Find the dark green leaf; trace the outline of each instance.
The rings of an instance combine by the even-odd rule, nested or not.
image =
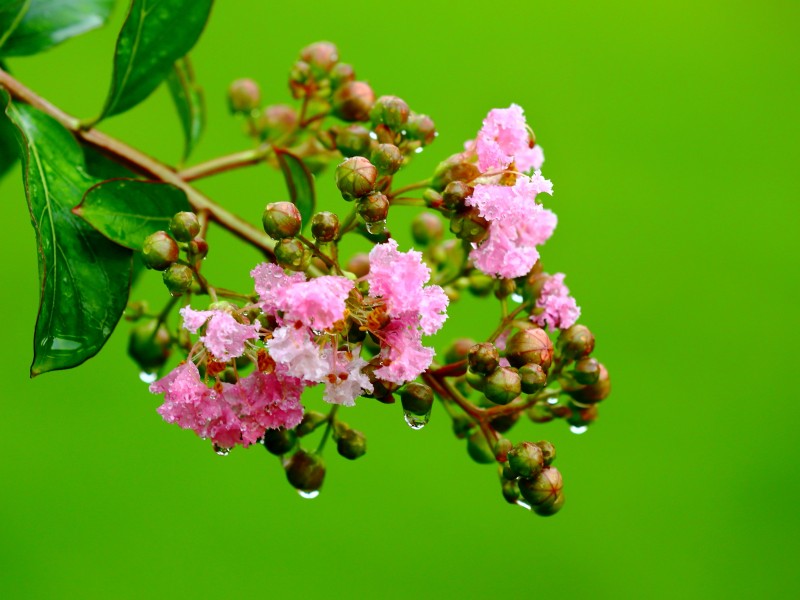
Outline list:
[[[31,0],[27,11],[17,26],[5,42],[0,52],[4,56],[19,56],[36,54],[71,38],[102,26],[108,18],[113,7],[114,0]],[[3,4],[8,0],[2,0]]]
[[[316,200],[313,176],[300,158],[285,150],[275,149],[276,156],[285,178],[291,201],[297,206],[304,226],[308,224],[315,210]]]
[[[86,170],[91,176],[99,180],[104,181],[109,179],[126,178],[137,178],[137,174],[124,166],[114,161],[92,146],[84,145],[83,148]]]
[[[186,57],[176,62],[167,79],[168,85],[178,113],[184,133],[185,145],[183,160],[186,160],[201,136],[205,125],[205,104],[202,90],[195,80],[190,60]]]
[[[187,55],[202,33],[214,0],[134,0],[118,38],[114,60],[114,69],[111,87],[105,106],[99,119],[121,113],[131,108],[149,96],[168,75],[175,62]]]
[[[0,113],[0,178],[15,164],[19,154],[19,148],[16,131],[14,127],[4,113]]]
[[[131,252],[109,241],[71,212],[86,190],[97,181],[85,174],[81,149],[72,136],[57,121],[29,106],[21,104],[9,104],[6,113],[21,134],[23,142],[23,174],[32,223],[36,233],[39,258],[40,306],[34,335],[34,359],[31,368],[31,376],[54,370],[75,367],[94,355],[101,349],[115,327],[126,305],[131,274]]]
[[[191,210],[185,194],[182,190],[168,184],[129,179],[116,179],[97,184],[87,191],[81,203],[73,211],[104,236],[115,243],[133,250],[141,250],[145,237],[160,230],[166,230],[173,215],[178,212]]]
[[[31,0],[4,0],[0,6],[0,47],[1,49],[6,41],[14,31],[21,21],[29,7]]]

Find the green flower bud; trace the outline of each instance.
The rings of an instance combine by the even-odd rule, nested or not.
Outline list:
[[[482,464],[490,464],[495,462],[495,458],[493,450],[490,448],[484,436],[481,431],[475,431],[469,436],[467,443],[467,450],[470,457],[476,462]]]
[[[188,251],[191,256],[193,260],[202,260],[207,256],[209,247],[206,241],[203,238],[197,237],[189,242]]]
[[[186,265],[178,263],[172,263],[163,273],[163,280],[172,297],[178,297],[182,295],[191,287],[194,278],[194,274],[191,268]]]
[[[457,237],[464,240],[475,243],[479,243],[488,237],[489,222],[485,218],[481,217],[478,209],[474,207],[467,207],[452,215],[450,223],[450,231]]]
[[[325,468],[324,463],[321,457],[315,454],[309,453],[303,450],[298,450],[289,460],[285,466],[286,475],[290,484],[297,489],[306,492],[311,492],[319,490],[323,483],[325,474]]]
[[[463,207],[466,199],[472,195],[474,191],[474,187],[461,181],[451,181],[447,185],[442,193],[443,205],[450,210],[457,210]]]
[[[566,358],[573,359],[578,359],[589,355],[593,351],[595,343],[594,337],[590,330],[584,325],[575,325],[562,331],[558,339],[558,347],[560,351]]]
[[[499,352],[493,343],[480,343],[473,346],[470,350],[468,356],[469,367],[474,372],[486,375],[493,372],[499,366]]]
[[[193,238],[199,234],[201,226],[197,217],[193,212],[179,212],[173,216],[169,226],[170,230],[177,241],[182,242],[190,242]]]
[[[271,454],[280,455],[287,453],[293,449],[297,440],[297,435],[294,430],[282,428],[276,429],[267,429],[261,441],[264,446]]]
[[[542,449],[537,445],[530,442],[522,442],[515,445],[508,454],[508,460],[509,466],[514,473],[520,477],[527,479],[537,477],[544,467],[544,461]]]
[[[502,482],[502,493],[504,498],[508,503],[512,504],[516,504],[520,496],[516,480],[506,480]]]
[[[600,364],[596,359],[589,357],[584,357],[576,362],[572,375],[576,382],[583,385],[590,385],[595,383],[599,380],[601,369]]]
[[[311,233],[318,242],[325,243],[335,240],[339,232],[339,220],[337,215],[331,212],[323,211],[313,215],[311,222]]]
[[[162,271],[166,270],[172,263],[178,260],[179,256],[179,248],[176,242],[164,231],[159,231],[148,236],[144,241],[142,250],[143,260],[146,266],[151,269]]]
[[[608,371],[602,363],[598,363],[599,372],[597,381],[592,384],[571,392],[570,395],[578,402],[585,404],[594,404],[603,400],[610,394],[611,388],[610,380]]]
[[[543,504],[549,500],[553,502],[556,497],[562,492],[563,482],[560,472],[554,467],[550,466],[543,469],[535,478],[527,479],[521,479],[518,483],[521,494],[531,505],[536,506]]]
[[[452,426],[453,432],[459,440],[470,434],[473,425],[471,420],[466,415],[458,414],[453,419]]]
[[[565,418],[571,426],[572,431],[576,433],[582,433],[584,429],[596,421],[599,415],[599,410],[597,404],[593,404],[586,406],[570,403],[571,413]],[[575,431],[575,427],[581,429],[581,431]]]
[[[305,61],[299,60],[293,64],[289,74],[289,85],[293,98],[300,98],[308,94],[307,86],[313,80],[313,76],[311,66]]]
[[[370,265],[368,253],[355,253],[349,260],[346,265],[346,270],[354,274],[358,278],[364,277],[368,274]]]
[[[545,387],[547,383],[547,374],[539,364],[533,363],[528,363],[519,368],[519,373],[521,380],[521,388],[524,393],[533,394],[539,391]]]
[[[267,106],[261,113],[257,122],[257,127],[262,139],[270,141],[276,140],[295,129],[299,122],[299,117],[295,109],[290,106],[281,104]]]
[[[418,140],[424,145],[430,144],[436,137],[436,132],[435,125],[432,119],[426,115],[420,114],[416,114],[412,112],[409,116],[405,126],[406,135],[409,139]]]
[[[486,297],[491,293],[495,285],[495,279],[479,271],[475,270],[470,273],[468,280],[470,292],[478,297]]]
[[[400,393],[401,402],[404,410],[415,415],[427,415],[431,411],[434,400],[434,395],[432,389],[427,385],[415,382],[410,382],[404,386]]]
[[[540,516],[551,516],[555,514],[563,507],[564,501],[564,493],[560,493],[555,496],[549,498],[544,502],[542,504],[533,506],[533,511]]]
[[[259,85],[253,79],[238,79],[231,83],[228,90],[228,100],[229,108],[232,113],[249,113],[258,107],[261,100]]]
[[[308,266],[311,255],[307,252],[305,247],[302,242],[294,238],[287,238],[279,241],[275,247],[275,254],[278,264],[283,267],[295,271],[304,271]]]
[[[512,429],[518,420],[519,418],[519,413],[511,413],[497,416],[489,420],[489,422],[492,428],[499,433],[504,433]]]
[[[483,390],[484,394],[488,399],[496,404],[506,405],[520,395],[521,389],[521,383],[519,374],[515,369],[504,367],[499,367],[486,377]]]
[[[293,203],[284,201],[267,204],[262,215],[262,221],[265,232],[275,239],[290,238],[295,236],[300,232],[302,224],[299,211]]]
[[[339,454],[347,459],[354,460],[365,454],[366,450],[366,441],[365,436],[361,431],[350,429],[346,429],[339,437],[337,441],[337,449]]]
[[[495,295],[498,299],[502,299],[508,297],[516,291],[516,284],[515,280],[511,279],[500,279],[498,285],[495,290]]]
[[[378,223],[386,220],[390,205],[388,198],[384,194],[378,193],[372,193],[362,198],[358,201],[357,209],[359,214],[366,223]]]
[[[468,371],[464,376],[465,380],[469,386],[476,390],[481,392],[485,389],[486,385],[486,377],[483,375],[472,371]]]
[[[373,90],[367,83],[359,81],[351,81],[340,86],[336,91],[333,97],[333,111],[334,115],[345,121],[355,122],[356,121],[364,122],[369,120],[369,115],[375,100],[375,96]]]
[[[310,66],[315,76],[319,78],[327,75],[338,61],[338,52],[337,47],[332,43],[324,41],[314,43],[302,49],[300,53],[300,58]]]
[[[395,145],[388,143],[383,143],[377,145],[372,151],[370,158],[371,162],[375,165],[378,171],[382,175],[394,175],[402,166],[404,159],[403,155]]]
[[[356,124],[337,130],[335,139],[336,147],[344,157],[364,156],[369,152],[371,144],[371,139],[369,134],[369,130],[362,126]]]
[[[466,162],[458,155],[454,155],[439,164],[435,170],[431,185],[435,189],[441,191],[452,181],[461,181],[468,182],[472,181],[480,175],[480,171],[475,163]]]
[[[336,89],[343,85],[355,80],[355,72],[353,66],[347,63],[338,63],[331,69],[330,76],[331,86]]]
[[[327,415],[317,411],[307,410],[304,414],[301,422],[295,429],[296,435],[302,437],[314,431],[321,425],[327,421]]]
[[[373,190],[377,177],[377,169],[365,157],[352,157],[347,159],[337,166],[335,174],[336,184],[342,195],[345,200],[350,200],[365,196]]]
[[[161,368],[166,362],[170,354],[171,338],[169,331],[163,323],[159,324],[157,320],[153,319],[141,323],[132,328],[128,348],[128,352],[131,357],[144,372],[151,373]]]
[[[443,234],[444,229],[441,219],[434,214],[429,212],[423,212],[416,216],[412,222],[411,226],[413,239],[418,245],[426,246],[441,239]]]
[[[494,446],[494,454],[497,461],[502,463],[507,461],[508,454],[511,450],[513,446],[510,440],[505,438],[501,438],[497,440]]]
[[[398,97],[386,95],[379,98],[375,103],[370,112],[370,119],[374,126],[385,125],[391,129],[397,131],[401,126],[407,122],[410,111],[407,103]]]
[[[555,418],[552,412],[550,405],[544,402],[538,402],[528,409],[526,413],[533,423],[546,423],[551,421]]]
[[[550,368],[553,354],[553,344],[544,329],[532,328],[519,331],[508,340],[506,348],[506,357],[513,366],[520,367],[529,363],[539,364],[545,372]]]
[[[443,203],[443,199],[441,194],[437,191],[432,188],[426,188],[421,195],[427,206],[434,208],[440,207]]]
[[[556,457],[556,451],[555,447],[551,442],[544,440],[536,442],[536,445],[542,450],[543,464],[546,466],[550,466]]]
[[[476,343],[475,340],[468,338],[456,338],[445,353],[445,362],[450,364],[467,358],[470,350]]]

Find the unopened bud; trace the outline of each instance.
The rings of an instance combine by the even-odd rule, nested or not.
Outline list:
[[[299,211],[293,203],[284,201],[267,204],[262,215],[262,221],[265,232],[275,239],[291,238],[295,236],[300,232],[302,223]]]
[[[482,464],[490,464],[495,462],[495,456],[493,450],[489,446],[484,436],[481,431],[475,431],[469,436],[467,443],[467,450],[470,457],[476,462]]]
[[[431,411],[434,399],[433,391],[429,386],[416,382],[412,382],[405,385],[400,394],[401,402],[404,410],[415,415],[427,415]]]
[[[327,415],[317,411],[307,410],[303,415],[302,421],[295,429],[296,434],[302,437],[314,431],[321,425],[327,421]]]
[[[335,240],[339,232],[339,220],[337,215],[331,212],[323,211],[313,215],[311,222],[311,233],[318,242],[325,243]]]
[[[199,260],[203,259],[207,256],[209,248],[208,244],[203,238],[197,237],[190,242],[189,241],[188,251],[191,256],[194,260]]]
[[[178,297],[182,295],[191,287],[194,278],[194,274],[191,268],[186,265],[178,263],[172,263],[163,273],[163,280],[172,297]]]
[[[164,231],[159,231],[148,236],[144,241],[142,249],[143,260],[146,266],[151,269],[162,271],[166,270],[172,263],[178,260],[179,256],[179,248],[176,242]]]
[[[474,187],[461,181],[451,181],[445,188],[442,193],[443,205],[450,210],[457,210],[463,207],[465,200],[473,194]]]
[[[518,484],[520,491],[524,498],[534,506],[538,506],[550,500],[551,502],[562,492],[563,484],[562,476],[557,468],[551,466],[543,469],[535,478],[519,480]]]
[[[467,358],[468,354],[472,347],[476,345],[475,339],[467,338],[456,338],[448,348],[445,353],[445,363],[454,363]]]
[[[483,375],[472,371],[468,371],[465,375],[465,380],[469,386],[476,390],[481,391],[485,390],[486,382],[486,377]]]
[[[262,443],[267,450],[272,454],[277,455],[282,455],[292,450],[296,444],[297,436],[294,430],[282,428],[276,429],[267,429],[262,439]]]
[[[258,107],[261,99],[259,86],[254,80],[245,78],[236,80],[231,83],[228,90],[228,100],[230,111],[234,113],[249,113]]]
[[[293,64],[289,74],[289,85],[293,98],[299,98],[308,94],[308,84],[312,82],[313,76],[311,66],[305,61],[299,60]]]
[[[410,111],[407,103],[399,97],[387,95],[379,97],[370,111],[370,119],[374,126],[385,125],[396,132],[407,121]]]
[[[369,130],[362,126],[354,124],[340,129],[337,131],[335,139],[336,147],[344,157],[364,156],[369,152],[371,141]]]
[[[369,120],[369,115],[375,100],[375,96],[373,90],[367,83],[359,81],[351,81],[340,86],[336,91],[333,97],[333,111],[335,115],[345,121],[357,121],[364,122]]]
[[[453,432],[458,439],[462,439],[468,435],[472,428],[472,422],[466,415],[460,414],[453,418],[452,426]]]
[[[539,364],[533,363],[528,363],[519,368],[519,373],[521,380],[521,387],[523,392],[529,394],[533,394],[539,391],[545,387],[547,383],[547,374]]]
[[[512,442],[506,438],[501,437],[495,442],[494,447],[494,452],[495,458],[498,462],[502,463],[506,462],[509,452],[513,446]]]
[[[569,393],[578,402],[584,404],[594,404],[603,400],[610,394],[611,388],[609,374],[605,366],[600,363],[598,365],[599,370],[597,382]]]
[[[551,409],[550,405],[544,402],[538,402],[538,403],[529,408],[526,413],[532,422],[537,423],[546,423],[551,421],[555,418]]]
[[[310,66],[316,77],[320,77],[328,74],[333,67],[338,61],[338,51],[336,46],[330,42],[323,41],[314,43],[302,49],[300,53],[300,58]]]
[[[295,238],[286,238],[279,241],[276,245],[274,250],[277,261],[280,266],[295,271],[301,271],[305,270],[310,262],[311,255],[306,250],[304,244]]]
[[[494,430],[499,433],[504,433],[512,429],[518,420],[520,413],[516,412],[512,413],[502,414],[490,419],[489,423]]]
[[[507,502],[511,504],[515,504],[518,500],[520,495],[517,484],[516,480],[506,480],[502,482],[502,493],[504,498]]]
[[[377,177],[377,169],[366,158],[357,156],[349,158],[344,161],[337,166],[335,174],[336,184],[342,195],[345,200],[351,200],[365,196],[373,190]]]
[[[346,270],[354,274],[358,278],[364,277],[368,274],[370,266],[369,255],[365,253],[355,253],[349,260],[346,265]]]
[[[516,292],[516,284],[515,280],[511,279],[501,279],[495,289],[495,296],[499,299],[506,298]]]
[[[365,454],[366,450],[366,439],[364,434],[360,431],[351,429],[346,429],[339,437],[337,441],[337,449],[339,454],[347,459],[354,460]]]
[[[287,478],[290,484],[297,489],[306,492],[311,492],[319,490],[323,483],[325,474],[325,468],[324,463],[321,457],[315,454],[309,453],[303,450],[298,450],[290,459],[285,467]]]
[[[535,513],[540,516],[551,516],[557,513],[564,506],[564,495],[562,491],[556,495],[549,498],[541,504],[532,506],[532,508]]]
[[[372,193],[362,198],[358,201],[357,209],[359,214],[366,223],[376,223],[384,221],[387,219],[390,203],[388,199],[384,194],[378,193]]]
[[[405,126],[406,134],[408,138],[420,141],[424,145],[430,144],[435,139],[436,135],[435,125],[432,119],[426,115],[411,113],[409,116]]]
[[[299,120],[298,114],[294,108],[287,105],[280,104],[268,106],[262,111],[257,123],[257,127],[263,140],[275,140],[292,131],[297,127]]]
[[[600,364],[596,359],[589,357],[585,357],[577,361],[573,370],[572,374],[576,382],[583,385],[590,385],[595,383],[599,380],[601,369]]]
[[[587,427],[595,422],[599,416],[599,409],[597,404],[583,405],[578,405],[574,403],[570,403],[571,410],[571,414],[567,416],[566,421],[573,427],[582,428]]]
[[[443,234],[444,229],[441,219],[434,214],[429,212],[424,212],[417,215],[412,222],[411,227],[413,239],[418,245],[426,246],[441,239]]]
[[[435,189],[441,191],[452,181],[461,181],[468,182],[472,181],[480,175],[480,171],[475,163],[463,161],[460,155],[455,155],[440,163],[435,170],[431,185]]]
[[[169,226],[171,232],[176,240],[180,242],[189,242],[200,233],[200,224],[196,215],[191,212],[179,212],[173,216]]]
[[[403,155],[398,148],[393,144],[387,143],[377,144],[370,155],[370,159],[381,175],[393,175],[400,169],[403,163],[404,159]]]
[[[488,374],[494,371],[499,366],[499,352],[493,343],[480,343],[473,346],[470,350],[468,356],[469,367],[474,372],[482,374]]]
[[[488,237],[489,222],[485,218],[481,217],[478,209],[474,207],[466,207],[452,216],[450,224],[450,231],[458,238],[474,243],[479,243]]]
[[[543,458],[543,462],[546,467],[552,464],[556,457],[556,450],[554,445],[550,442],[546,440],[536,442],[536,445],[541,449]]]
[[[335,89],[343,85],[355,80],[355,72],[353,66],[347,63],[338,63],[331,69],[330,76],[331,86]]]
[[[484,389],[483,390],[485,396],[492,402],[503,405],[507,404],[520,395],[521,389],[521,383],[519,374],[515,369],[504,367],[499,367],[486,377]]]
[[[427,188],[422,192],[421,196],[427,206],[435,208],[441,207],[443,203],[443,199],[440,193],[436,190],[432,188]]]
[[[515,445],[508,454],[508,460],[509,466],[514,473],[520,477],[527,479],[538,476],[544,465],[544,459],[542,450],[539,446],[530,442],[522,442]]]
[[[155,372],[165,364],[170,354],[171,337],[168,328],[163,324],[154,319],[138,324],[132,328],[128,348],[128,352],[131,357],[144,372]]]
[[[495,279],[479,271],[475,270],[470,273],[468,279],[470,292],[478,297],[486,297],[491,293],[495,285]]]
[[[589,329],[583,325],[575,325],[562,331],[558,339],[558,345],[559,349],[564,356],[571,359],[578,359],[589,355],[593,351],[595,343],[595,338]]]
[[[506,348],[506,357],[513,366],[520,367],[528,363],[534,363],[540,365],[545,372],[550,368],[553,354],[553,344],[544,329],[532,328],[519,331],[508,340]]]

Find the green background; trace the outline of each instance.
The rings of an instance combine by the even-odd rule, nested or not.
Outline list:
[[[583,437],[570,434],[563,423],[518,426],[514,440],[549,438],[557,444],[568,500],[559,516],[543,520],[503,502],[493,469],[470,462],[441,409],[420,433],[405,427],[400,408],[363,399],[344,418],[367,433],[370,452],[354,464],[331,454],[327,480],[318,500],[303,501],[286,484],[277,461],[258,447],[220,458],[192,434],[163,424],[125,351],[128,325],[123,323],[101,355],[74,371],[27,379],[37,302],[36,253],[17,168],[1,182],[3,274],[0,487],[0,597],[9,598],[278,597],[537,597],[789,597],[800,593],[798,561],[800,470],[797,455],[798,302],[797,298],[800,3],[789,1],[451,3],[443,1],[283,3],[250,1],[219,2],[194,55],[197,73],[207,92],[210,122],[196,161],[247,147],[238,122],[225,111],[224,89],[234,77],[251,76],[261,81],[267,102],[287,101],[286,73],[302,45],[329,38],[379,93],[395,93],[436,120],[441,136],[400,179],[414,182],[475,133],[489,108],[521,103],[547,155],[543,173],[554,181],[559,228],[543,253],[548,270],[563,272],[598,340],[596,353],[610,368],[615,389],[595,426]],[[100,111],[110,76],[114,38],[124,15],[118,6],[111,25],[37,57],[10,61],[18,78],[69,112],[87,118]],[[104,123],[101,128],[171,163],[180,156],[180,128],[163,88],[140,107]],[[203,182],[202,189],[256,223],[265,202],[286,197],[279,176],[261,167]],[[207,269],[226,283],[243,287],[256,256],[216,230]],[[481,337],[493,329],[496,304],[488,301],[459,304],[436,342],[440,348],[457,335]],[[157,275],[147,274],[141,291],[163,301]],[[324,201],[339,208],[329,177],[318,184]]]

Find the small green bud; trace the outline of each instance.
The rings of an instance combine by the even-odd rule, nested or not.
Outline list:
[[[525,412],[533,423],[546,423],[551,421],[555,418],[552,412],[550,405],[544,402],[538,402]]]
[[[463,161],[460,155],[454,155],[439,164],[435,170],[431,186],[435,189],[441,191],[452,181],[458,181],[471,182],[480,175],[480,171],[475,163]]]
[[[236,80],[231,83],[228,90],[228,100],[229,108],[232,113],[249,113],[254,110],[259,106],[261,99],[260,89],[257,83],[251,79],[246,78]]]
[[[468,356],[469,367],[474,372],[486,375],[494,371],[499,366],[499,352],[493,343],[480,343],[473,346],[470,350]]]
[[[516,370],[508,367],[499,367],[486,377],[485,384],[483,391],[485,396],[494,403],[504,405],[510,402],[520,395],[521,389],[521,383],[519,374]]]
[[[495,296],[499,299],[506,298],[512,294],[516,291],[516,284],[515,280],[511,279],[501,279],[495,291]]]
[[[294,238],[281,239],[276,245],[274,252],[279,265],[294,271],[302,271],[306,269],[310,261],[311,255],[307,252],[305,247],[302,242]]]
[[[443,234],[444,229],[441,219],[434,214],[429,212],[422,212],[415,217],[411,225],[413,239],[418,245],[426,246],[441,239]]]
[[[497,440],[494,446],[494,454],[497,461],[502,463],[507,461],[508,454],[511,450],[513,446],[510,440],[506,438],[501,438]]]
[[[128,352],[131,357],[144,372],[155,372],[165,364],[170,354],[171,337],[168,329],[163,323],[159,324],[157,320],[153,319],[138,324],[132,328],[128,348]]]
[[[299,211],[293,203],[284,201],[267,204],[262,215],[262,221],[265,232],[275,239],[291,238],[295,236],[300,232],[302,224]]]
[[[330,76],[331,86],[335,89],[343,85],[355,80],[355,72],[353,66],[347,63],[338,63],[331,69]]]
[[[463,207],[465,200],[473,194],[474,190],[473,186],[467,184],[461,181],[451,181],[447,185],[442,193],[443,205],[450,210],[457,210]]]
[[[377,177],[377,169],[366,158],[357,156],[349,158],[344,161],[337,166],[335,173],[336,184],[342,195],[345,200],[351,200],[365,196],[373,190]]]
[[[602,363],[598,363],[599,372],[597,382],[569,393],[578,402],[585,404],[594,404],[607,398],[611,391],[611,387],[609,374],[606,368]]]
[[[173,216],[169,226],[171,232],[176,240],[180,242],[189,242],[199,234],[201,226],[197,217],[193,212],[179,212]]]
[[[458,338],[452,342],[452,343],[446,351],[444,357],[446,363],[450,364],[467,358],[470,350],[476,343],[472,338]]]
[[[340,86],[333,95],[333,112],[336,116],[345,121],[353,122],[357,121],[364,122],[369,120],[370,111],[375,101],[375,96],[373,90],[367,83],[359,81],[351,81]]]
[[[404,159],[403,155],[398,148],[394,144],[386,143],[382,143],[377,145],[372,151],[370,158],[371,162],[375,165],[378,171],[382,175],[393,175],[400,169],[403,164]]]
[[[573,427],[581,428],[589,426],[596,421],[599,415],[599,409],[597,404],[583,405],[578,405],[574,403],[570,403],[571,412],[566,418],[567,422]]]
[[[339,454],[347,459],[354,460],[365,454],[366,450],[366,439],[364,434],[360,431],[351,429],[346,429],[339,437],[337,441],[337,449]]]
[[[506,348],[506,357],[513,366],[520,367],[529,363],[539,364],[545,372],[550,368],[553,354],[553,344],[544,329],[532,328],[519,331],[508,340]]]
[[[362,198],[358,201],[357,208],[359,214],[366,223],[378,223],[386,220],[387,218],[390,205],[389,199],[383,194],[375,192],[368,195]]]
[[[354,274],[358,278],[364,277],[368,274],[370,265],[368,253],[355,253],[349,260],[346,265],[346,270]]]
[[[323,211],[313,215],[311,222],[311,233],[318,242],[325,243],[335,240],[339,232],[339,220],[337,215],[331,212]]]
[[[562,476],[557,468],[551,466],[543,469],[535,478],[529,479],[521,479],[518,483],[520,491],[523,497],[534,506],[541,505],[549,500],[552,502],[562,492],[563,484]]]
[[[427,206],[437,208],[443,205],[443,199],[441,194],[436,190],[432,188],[427,188],[422,192],[421,196]]]
[[[311,44],[302,49],[300,53],[300,58],[310,66],[316,78],[321,78],[328,74],[338,61],[338,51],[336,46],[330,42],[323,41]]]
[[[400,393],[401,402],[404,410],[415,415],[426,415],[430,413],[434,400],[434,395],[432,389],[427,385],[415,382],[410,382],[404,386]]]
[[[555,514],[563,507],[564,501],[564,495],[562,491],[556,495],[550,497],[540,505],[534,505],[532,508],[535,513],[540,516],[551,516]]]
[[[508,460],[509,466],[514,473],[520,477],[527,479],[535,477],[541,472],[544,465],[544,461],[542,449],[537,445],[530,442],[522,442],[515,445],[508,454]]]
[[[457,212],[451,217],[450,226],[450,231],[457,237],[464,240],[475,243],[479,243],[488,237],[489,222],[485,218],[481,217],[478,209],[474,207],[467,207]]]
[[[546,440],[536,442],[536,445],[541,449],[543,458],[543,462],[545,466],[550,466],[556,457],[556,450],[554,445],[550,442]]]
[[[313,76],[311,67],[306,61],[298,60],[291,67],[289,75],[289,85],[293,98],[300,98],[308,94],[308,84],[313,81]]]
[[[191,287],[194,278],[194,274],[191,268],[186,265],[178,263],[172,263],[163,273],[163,280],[172,297],[178,297],[182,295]]]
[[[521,380],[521,386],[522,392],[529,394],[533,394],[539,391],[545,387],[547,383],[547,374],[539,364],[533,363],[528,363],[519,368],[519,373]]]
[[[600,364],[596,359],[589,357],[585,357],[579,360],[578,360],[572,372],[574,379],[579,383],[583,385],[590,385],[596,383],[599,379],[601,370],[600,368]]]
[[[327,416],[319,411],[307,410],[304,414],[301,422],[295,429],[296,435],[302,437],[314,431],[321,425],[327,421]]]
[[[508,503],[512,504],[516,504],[520,496],[516,480],[506,480],[502,482],[502,493],[504,498]]]
[[[209,247],[206,241],[203,238],[197,237],[189,242],[188,251],[191,256],[194,260],[201,260],[205,258],[208,253]]]
[[[405,128],[406,134],[408,138],[420,141],[424,145],[430,144],[436,137],[436,132],[435,125],[432,119],[426,115],[422,114],[416,114],[412,112],[409,116]]]
[[[560,351],[566,358],[573,359],[578,359],[589,355],[593,351],[595,343],[594,337],[590,330],[584,325],[575,325],[562,331],[558,339],[558,347]]]
[[[483,375],[472,371],[468,371],[465,375],[465,380],[469,386],[476,390],[481,391],[485,390],[486,384],[486,377]]]
[[[294,430],[282,428],[276,429],[267,429],[262,439],[262,443],[267,450],[272,454],[277,455],[285,454],[293,449],[297,440],[297,435]]]
[[[270,141],[278,139],[296,128],[299,122],[299,118],[295,109],[288,105],[279,104],[266,107],[261,113],[257,122],[257,127],[262,139]]]
[[[476,462],[482,464],[490,464],[495,462],[495,458],[493,450],[490,448],[484,436],[481,431],[474,431],[469,437],[467,443],[467,450],[470,457]]]
[[[143,260],[146,266],[151,269],[162,271],[166,270],[172,263],[178,260],[179,256],[179,248],[176,242],[164,231],[159,231],[148,236],[144,241],[142,250]]]
[[[289,460],[285,466],[287,478],[290,484],[297,489],[302,491],[309,492],[317,491],[323,484],[325,473],[325,468],[324,463],[321,457],[315,454],[309,453],[303,450],[298,450]]]
[[[491,293],[495,285],[495,279],[479,271],[475,270],[470,273],[468,279],[470,292],[478,297],[486,297]]]
[[[374,126],[385,125],[391,129],[397,131],[401,126],[407,122],[410,111],[406,102],[399,97],[386,95],[378,98],[370,112],[370,119]]]
[[[468,435],[472,428],[472,422],[466,415],[458,414],[453,419],[452,426],[453,432],[458,439],[462,439]]]
[[[369,134],[369,130],[362,126],[354,124],[337,130],[335,139],[336,147],[344,157],[364,156],[369,152],[371,144],[371,139]]]

